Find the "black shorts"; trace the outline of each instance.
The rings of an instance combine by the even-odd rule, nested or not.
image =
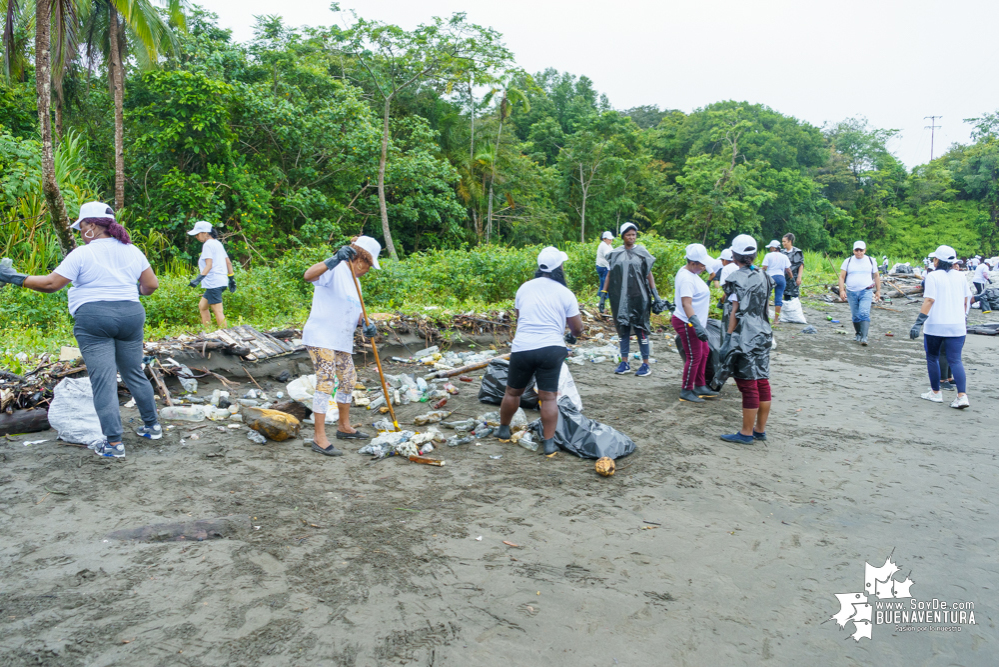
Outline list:
[[[220,304],[222,303],[222,294],[225,288],[226,287],[219,287],[206,289],[203,295],[209,305]]]
[[[527,351],[515,352],[510,355],[507,386],[513,389],[523,389],[527,387],[533,375],[538,391],[557,392],[561,367],[568,354],[566,346],[550,346]]]

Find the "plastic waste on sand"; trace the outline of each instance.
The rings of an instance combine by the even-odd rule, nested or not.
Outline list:
[[[583,458],[598,459],[605,457],[615,459],[632,454],[636,449],[635,443],[626,435],[607,425],[585,417],[575,406],[568,397],[561,397],[558,403],[559,415],[554,439],[559,448]],[[541,421],[538,419],[529,426],[539,440],[543,435]],[[524,446],[522,437],[518,444]]]
[[[414,419],[414,423],[418,426],[439,422],[450,415],[451,411],[432,411],[418,416]]]
[[[809,325],[802,329],[802,333],[805,334],[816,334],[819,332],[818,331],[813,325]]]
[[[261,445],[266,444],[266,438],[260,433],[251,429],[247,434],[247,439],[256,444],[260,444]]]
[[[780,319],[782,323],[793,323],[808,324],[804,315],[801,302],[799,298],[793,298],[789,299],[784,299]]]
[[[75,444],[90,445],[104,440],[104,435],[93,402],[93,394],[89,378],[64,378],[53,388],[53,398],[48,410],[48,421],[52,428],[58,431],[59,439]]]
[[[316,375],[303,375],[290,382],[286,387],[287,392],[289,397],[302,403],[311,408],[316,388]],[[330,393],[329,405],[327,414],[337,412],[334,396],[338,386],[338,382],[334,382],[334,391]]]
[[[252,429],[261,433],[271,440],[280,441],[298,437],[300,433],[300,421],[290,414],[274,410],[253,407],[247,408],[243,411],[244,422]]]
[[[204,406],[167,406],[159,409],[158,415],[161,420],[173,420],[195,422],[199,422],[204,421],[206,417]]]

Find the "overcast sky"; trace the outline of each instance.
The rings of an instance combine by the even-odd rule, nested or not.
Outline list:
[[[730,99],[763,104],[819,126],[853,116],[866,116],[873,126],[901,129],[903,135],[890,147],[909,168],[930,159],[930,131],[924,116],[939,115],[934,154],[939,155],[952,143],[969,141],[969,125],[962,120],[999,109],[999,91],[992,75],[997,40],[989,31],[999,17],[999,4],[991,0],[633,0],[629,2],[524,0],[487,1],[483,0],[343,0],[340,5],[363,16],[412,28],[434,16],[447,16],[456,11],[466,12],[469,21],[500,30],[521,67],[532,73],[548,67],[590,77],[618,110],[646,104],[689,111],[716,101]],[[280,13],[290,25],[326,25],[345,22],[347,16],[330,13],[328,0],[294,0],[282,3],[263,0],[194,0],[219,15],[221,26],[231,28],[237,41],[251,38],[254,15]]]

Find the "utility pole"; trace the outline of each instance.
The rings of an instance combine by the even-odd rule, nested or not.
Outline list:
[[[924,129],[931,129],[931,162],[934,157],[934,141],[935,129],[942,126],[935,125],[935,120],[938,118],[942,118],[942,116],[938,116],[930,116],[924,117],[924,119],[928,118],[931,119],[931,126],[925,126]]]

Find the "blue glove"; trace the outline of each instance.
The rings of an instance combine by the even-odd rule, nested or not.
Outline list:
[[[198,287],[204,279],[207,276],[203,274],[199,274],[196,278],[192,279],[189,284],[192,287]]]
[[[5,284],[12,284],[19,287],[23,287],[24,280],[29,276],[14,271],[12,267],[13,261],[8,258],[3,258],[0,262],[0,285]]]
[[[349,245],[347,245],[342,247],[331,257],[325,260],[324,263],[328,270],[332,270],[343,261],[352,261],[357,255],[356,251]]]
[[[916,339],[919,337],[921,329],[928,316],[927,314],[920,313],[910,331],[910,339]]]
[[[362,331],[364,335],[368,338],[373,338],[377,336],[378,332],[376,325],[370,322],[363,326]]]

